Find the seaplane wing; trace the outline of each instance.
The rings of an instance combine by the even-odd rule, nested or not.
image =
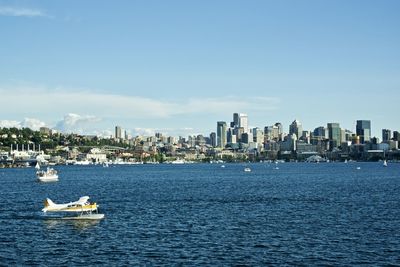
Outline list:
[[[70,203],[70,204],[83,205],[88,203],[89,197],[90,196],[84,196],[82,197],[78,200],[78,201]]]
[[[85,197],[82,197],[77,201],[64,204],[58,204],[54,203],[51,199],[47,198],[44,203],[45,207],[41,210],[44,212],[74,212],[89,211],[93,211],[97,209],[97,205],[98,204],[94,203],[93,204],[88,202],[89,198],[88,196],[83,196]]]

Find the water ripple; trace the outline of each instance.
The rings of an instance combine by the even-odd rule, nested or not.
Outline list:
[[[281,164],[279,171],[265,164],[251,165],[251,176],[244,173],[242,164],[228,164],[222,169],[214,165],[195,165],[173,166],[169,165],[120,167],[111,168],[60,166],[61,174],[59,183],[45,184],[36,184],[33,171],[28,169],[0,170],[2,193],[0,197],[0,265],[54,266],[58,265],[87,266],[188,265],[214,266],[225,265],[245,266],[264,265],[395,265],[400,262],[400,205],[398,167],[394,165],[384,168],[373,163],[365,163],[362,167],[362,172],[353,170],[351,164]],[[100,204],[100,210],[107,215],[104,220],[94,222],[68,221],[44,216],[40,211],[46,196],[58,202],[65,202],[77,199],[83,195],[89,195]]]

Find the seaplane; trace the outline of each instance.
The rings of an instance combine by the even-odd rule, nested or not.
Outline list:
[[[76,213],[80,214],[77,216],[66,216],[61,218],[64,219],[87,220],[98,220],[104,218],[104,214],[98,213],[98,204],[89,202],[89,196],[83,196],[76,201],[63,204],[58,204],[54,203],[51,199],[47,198],[44,203],[45,207],[41,210],[45,213],[48,212],[55,212]]]

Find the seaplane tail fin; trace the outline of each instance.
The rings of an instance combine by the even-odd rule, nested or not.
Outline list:
[[[56,205],[51,199],[47,198],[46,199],[44,202],[44,204],[45,208],[41,210],[44,212],[46,212],[48,209],[49,208]]]

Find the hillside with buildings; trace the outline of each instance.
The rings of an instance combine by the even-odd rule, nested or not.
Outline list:
[[[161,133],[157,133],[153,136],[140,136],[130,137],[120,126],[116,126],[114,135],[107,138],[96,136],[60,133],[43,126],[39,131],[34,131],[28,128],[0,128],[0,166],[25,166],[34,164],[38,161],[43,164],[101,164],[105,163],[132,164],[136,163],[185,162],[211,162],[221,160],[227,162],[252,162],[282,160],[289,161],[304,161],[316,156],[333,161],[357,160],[372,161],[387,159],[392,160],[400,160],[399,144],[400,138],[399,132],[386,129],[382,129],[382,142],[379,138],[371,136],[371,120],[357,120],[355,132],[341,128],[339,123],[329,123],[325,126],[319,126],[312,130],[304,130],[300,121],[295,120],[288,126],[288,133],[285,132],[282,124],[278,122],[269,126],[250,128],[248,124],[248,118],[247,114],[233,113],[233,122],[218,121],[216,131],[206,136],[202,135],[196,135],[185,137],[165,136]]]

